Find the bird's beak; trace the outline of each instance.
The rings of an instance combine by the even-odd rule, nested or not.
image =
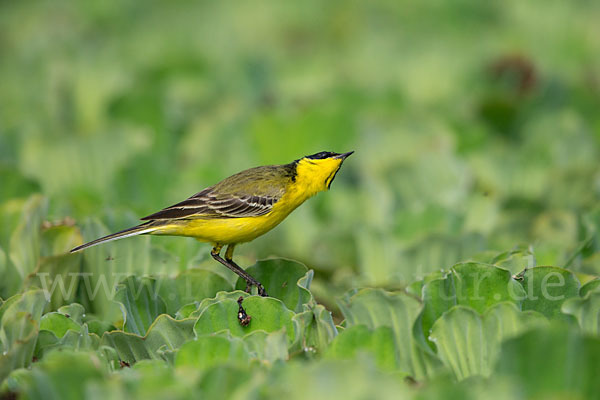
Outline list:
[[[349,156],[354,153],[354,151],[351,151],[349,152],[337,155],[336,157],[335,155],[335,158],[339,158],[343,160],[347,158]]]

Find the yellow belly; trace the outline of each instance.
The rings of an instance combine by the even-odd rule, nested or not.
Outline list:
[[[163,235],[186,236],[195,238],[200,241],[224,245],[234,243],[239,243],[248,242],[264,234],[279,224],[297,206],[287,207],[276,204],[272,211],[266,215],[254,217],[181,220],[165,226],[151,234]]]

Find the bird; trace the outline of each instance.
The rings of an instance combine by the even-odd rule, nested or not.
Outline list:
[[[141,224],[100,238],[74,248],[69,252],[74,253],[99,244],[138,235],[161,235],[193,237],[201,242],[212,243],[211,257],[245,280],[247,294],[254,285],[260,296],[268,296],[264,286],[233,261],[233,255],[236,245],[249,242],[271,230],[281,222],[294,210],[308,199],[322,191],[329,190],[345,159],[355,152],[338,153],[323,151],[318,153],[306,156],[287,164],[261,166],[244,170],[200,191],[185,200],[142,218]],[[222,249],[227,246],[222,258]]]

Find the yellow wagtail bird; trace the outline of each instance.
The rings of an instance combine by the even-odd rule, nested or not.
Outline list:
[[[235,246],[240,243],[249,242],[271,230],[306,200],[321,191],[328,190],[344,160],[354,152],[345,153],[320,152],[283,165],[262,166],[245,170],[199,192],[188,199],[143,218],[148,221],[139,225],[95,240],[72,249],[73,253],[98,244],[141,234],[184,236],[193,237],[200,241],[212,243],[212,257],[244,279],[247,283],[246,292],[250,292],[252,285],[256,286],[261,296],[267,296],[264,286],[236,264],[232,259]],[[223,259],[220,254],[224,245],[228,245]]]

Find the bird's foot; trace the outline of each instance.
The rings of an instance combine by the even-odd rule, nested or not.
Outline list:
[[[263,297],[268,297],[268,294],[267,294],[265,289],[263,285],[259,283],[257,286],[258,292],[259,295]]]
[[[268,295],[263,285],[259,282],[258,281],[252,282],[247,281],[245,292],[251,294],[251,290],[252,286],[256,286],[258,290],[258,294],[263,297],[268,297]]]

